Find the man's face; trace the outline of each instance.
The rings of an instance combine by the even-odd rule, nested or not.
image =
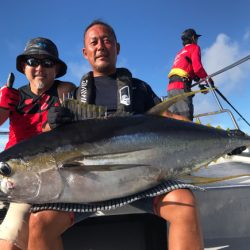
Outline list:
[[[83,48],[83,53],[84,57],[88,60],[93,70],[94,76],[98,76],[109,75],[116,71],[116,63],[117,57],[120,48],[118,43],[116,42],[115,38],[107,27],[102,25],[97,24],[89,28],[85,36],[85,48]]]
[[[23,69],[26,76],[30,83],[30,86],[33,93],[38,94],[43,92],[47,90],[53,85],[57,72],[57,67],[58,67],[56,63],[47,57],[42,55],[34,55],[26,59],[23,63]]]

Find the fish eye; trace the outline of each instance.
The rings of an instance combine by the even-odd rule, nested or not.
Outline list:
[[[11,168],[7,163],[3,162],[0,162],[0,174],[6,177],[10,176],[12,171],[11,172]]]

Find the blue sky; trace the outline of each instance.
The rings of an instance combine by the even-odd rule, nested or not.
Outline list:
[[[5,82],[10,71],[16,75],[15,87],[19,87],[27,83],[26,78],[16,70],[15,65],[16,56],[21,54],[27,41],[32,38],[40,36],[50,38],[57,44],[61,59],[68,63],[68,72],[62,79],[71,81],[78,85],[81,76],[91,68],[83,57],[81,51],[83,44],[82,36],[85,27],[94,19],[100,19],[111,24],[114,28],[121,46],[121,50],[118,60],[118,66],[129,68],[135,77],[140,78],[150,84],[158,96],[166,96],[167,76],[176,53],[182,48],[180,34],[187,28],[194,28],[202,37],[198,40],[202,50],[202,61],[207,72],[211,74],[228,65],[250,54],[250,20],[249,16],[250,0],[231,1],[225,0],[211,0],[207,1],[193,0],[186,1],[182,0],[171,1],[167,0],[104,0],[87,1],[83,0],[45,0],[41,1],[23,0],[9,0],[0,2],[0,46],[1,50],[0,63],[0,82],[2,86]],[[250,61],[241,65],[214,78],[215,83],[218,88],[248,121],[250,121],[249,103],[250,95]],[[195,108],[195,113],[202,113],[219,109],[211,94],[199,94],[194,98]],[[234,127],[227,116],[223,115],[203,121],[214,125],[218,124],[225,128]],[[250,129],[236,114],[236,120],[242,130],[250,134]],[[4,130],[8,129],[8,122],[0,128]],[[222,101],[223,108],[229,107]]]

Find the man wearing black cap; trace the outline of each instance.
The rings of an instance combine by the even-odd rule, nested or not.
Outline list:
[[[184,47],[178,52],[176,56],[171,70],[169,74],[168,73],[169,82],[167,90],[168,92],[168,97],[171,97],[191,91],[191,84],[193,80],[198,81],[203,78],[205,81],[208,75],[203,67],[201,60],[201,56],[200,47],[197,45],[198,39],[201,35],[197,34],[194,29],[188,29],[183,32],[181,37]],[[189,120],[193,121],[193,104],[192,100],[193,96],[190,96],[172,105],[169,110],[174,113],[180,115],[187,117]],[[213,80],[209,77],[208,82],[213,85]],[[202,85],[201,88],[205,88]]]
[[[17,90],[9,86],[2,87],[0,91],[0,126],[9,118],[10,122],[9,133],[9,139],[6,145],[5,149],[10,147],[23,140],[46,131],[47,118],[48,110],[52,107],[59,106],[64,94],[67,94],[75,88],[75,84],[68,82],[63,82],[55,79],[64,75],[67,70],[67,66],[59,57],[56,45],[49,39],[39,37],[30,40],[27,44],[23,53],[16,57],[16,68],[27,77],[29,83]],[[12,203],[5,219],[0,228],[0,249],[22,249],[27,247],[26,236],[19,233],[24,232],[26,223],[23,221],[28,208],[27,204],[14,204]]]

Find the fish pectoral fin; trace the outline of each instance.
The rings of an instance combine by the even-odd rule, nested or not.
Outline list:
[[[113,165],[90,165],[86,166],[86,165],[84,166],[85,170],[87,166],[87,168],[88,171],[111,171],[122,170],[129,169],[141,166],[145,166],[146,165],[130,164],[115,164]]]
[[[202,90],[198,90],[196,91],[188,92],[186,93],[174,96],[175,97],[168,98],[162,102],[157,105],[153,107],[148,111],[147,110],[146,114],[155,115],[161,115],[166,111],[168,111],[169,107],[173,105],[175,103],[189,96],[195,95],[197,93],[203,92]]]
[[[190,183],[197,185],[213,183],[222,181],[231,180],[241,177],[248,176],[250,176],[250,174],[239,174],[241,175],[236,175],[221,177],[214,177],[196,176],[191,175],[183,176],[181,179],[181,181],[188,181]]]
[[[60,167],[65,168],[70,168],[73,170],[75,170],[81,168],[81,170],[88,171],[99,171],[103,172],[108,171],[113,171],[120,170],[129,169],[137,167],[145,166],[147,165],[131,164],[125,164],[101,165],[87,165],[81,162],[67,162],[69,163],[65,163]]]

